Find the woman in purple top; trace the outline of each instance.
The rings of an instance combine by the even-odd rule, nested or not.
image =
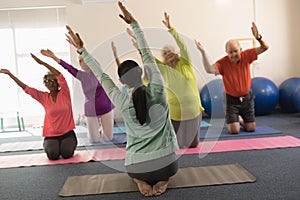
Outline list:
[[[88,130],[88,137],[90,142],[93,143],[99,142],[103,136],[104,141],[110,141],[113,136],[113,126],[114,122],[113,117],[113,110],[114,106],[111,102],[103,88],[88,66],[83,60],[83,58],[79,56],[79,63],[82,70],[79,70],[57,57],[51,50],[47,49],[48,50],[41,50],[41,52],[44,56],[48,56],[54,60],[81,82],[82,87],[85,97],[84,112],[86,119]]]

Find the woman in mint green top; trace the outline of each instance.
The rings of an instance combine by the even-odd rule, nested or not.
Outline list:
[[[131,176],[143,195],[147,196],[160,195],[166,191],[169,178],[177,172],[178,168],[175,152],[178,148],[177,139],[170,120],[169,111],[165,91],[164,83],[158,68],[145,40],[143,33],[136,21],[123,5],[119,1],[119,5],[123,13],[120,17],[131,26],[137,38],[137,44],[141,50],[143,61],[148,72],[149,82],[148,86],[143,86],[141,75],[142,70],[134,61],[128,60],[121,63],[118,69],[118,73],[121,81],[129,87],[128,94],[121,92],[108,75],[103,70],[99,64],[83,47],[83,43],[78,34],[74,34],[70,27],[67,27],[69,31],[68,41],[75,46],[87,64],[91,69],[105,90],[107,94],[113,103],[121,112],[123,116],[127,134],[127,139],[125,165],[129,176]]]

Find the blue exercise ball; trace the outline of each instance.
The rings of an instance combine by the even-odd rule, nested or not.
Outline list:
[[[266,78],[262,77],[256,77],[252,79],[252,83],[251,88],[255,96],[254,101],[255,111],[255,115],[266,115],[272,113],[278,103],[279,99],[279,91],[277,86],[270,80]]]
[[[300,112],[300,86],[298,86],[295,91],[293,97],[293,104],[294,104],[297,111],[298,112]]]
[[[200,97],[203,108],[204,106],[205,112],[206,114],[214,118],[220,118],[225,116],[225,114],[223,106],[223,99],[224,93],[223,84],[221,79],[216,79],[209,82],[201,89],[200,93]]]
[[[293,96],[295,92],[295,91],[300,84],[300,78],[296,77],[294,77],[286,80],[282,83],[280,84],[279,89],[279,104],[283,112],[292,113],[297,112],[297,110],[295,106]]]

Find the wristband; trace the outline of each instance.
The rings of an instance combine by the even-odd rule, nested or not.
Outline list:
[[[84,46],[83,48],[77,49],[76,51],[80,56],[82,53],[85,49]]]
[[[258,38],[255,38],[259,41],[262,39],[262,35],[260,33]]]

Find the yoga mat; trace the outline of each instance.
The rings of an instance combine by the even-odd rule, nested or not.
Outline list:
[[[0,144],[0,152],[9,152],[22,151],[39,150],[43,149],[43,142],[42,140],[40,141],[32,141],[16,142],[4,143]]]
[[[207,122],[202,120],[200,126],[202,128],[206,127],[210,127],[211,125],[211,124]]]
[[[124,144],[127,142],[126,131],[124,125],[117,126],[113,127],[113,138],[112,140],[108,142],[102,141],[95,143],[91,143],[89,142],[86,134],[87,134],[87,128],[81,125],[77,126],[75,131],[78,139],[78,145],[79,147],[90,146],[113,145]],[[9,142],[5,142],[1,144],[0,145],[0,152],[8,152],[23,151],[38,150],[42,150],[43,148],[43,138],[39,138],[41,139],[37,141]],[[31,136],[41,136],[42,134],[42,128],[38,127],[39,128],[30,128],[25,132],[21,135],[18,137]],[[204,121],[202,121],[200,126],[203,127],[208,127],[212,125]],[[0,137],[1,135],[3,133],[0,133]]]
[[[113,134],[125,134],[126,132],[126,130],[124,126],[114,126],[113,129]],[[76,132],[79,133],[87,133],[88,130],[87,127],[80,125],[81,126],[76,126]]]
[[[113,133],[116,134],[125,134],[126,132],[126,131],[125,127],[113,127]]]
[[[199,142],[197,148],[181,149],[176,152],[178,155],[185,154],[202,154],[224,152],[251,150],[271,149],[280,148],[300,147],[300,139],[292,136],[278,136],[276,137],[258,138],[215,141]],[[69,159],[61,159],[56,161],[52,161],[48,160],[45,153],[30,154],[20,155],[0,156],[0,168],[7,168],[22,167],[37,166],[48,165],[63,164],[84,162],[93,161],[121,160],[125,159],[125,148],[107,148],[109,149],[86,150],[76,151],[75,156]]]
[[[27,131],[33,135],[36,136],[41,136],[42,134],[43,129],[40,127],[38,128],[28,128]],[[113,127],[113,134],[119,134],[124,133],[122,134],[126,133],[125,131],[125,127],[123,126],[117,126]],[[76,126],[75,132],[78,134],[85,133],[87,133],[88,130],[87,127],[81,125],[77,125],[79,126]]]
[[[241,132],[237,134],[230,134],[226,128],[223,129],[220,135],[219,130],[214,131],[214,128],[206,129],[201,129],[200,132],[200,139],[209,138],[220,138],[235,137],[248,136],[261,135],[274,134],[278,134],[283,133],[280,131],[267,126],[257,126],[255,131],[253,132],[245,132],[244,129],[241,129]],[[208,132],[209,129],[209,134]]]
[[[125,124],[120,123],[123,124],[119,126],[115,126],[113,129],[113,133],[116,134],[124,134],[126,133],[126,129],[124,125]],[[202,128],[210,127],[211,125],[211,124],[205,121],[201,121],[200,126]]]
[[[119,125],[121,126],[117,126],[113,127],[113,134],[126,134],[126,129],[124,125]],[[211,124],[205,121],[201,121],[200,127],[204,128],[206,127],[210,127],[211,125]]]
[[[32,136],[31,134],[25,131],[17,132],[12,131],[10,132],[0,132],[0,137],[1,139],[8,138],[13,138],[24,137],[28,137]]]
[[[4,143],[0,144],[0,152],[9,152],[22,151],[41,150],[43,149],[43,138],[40,139],[42,140],[34,141],[12,142],[8,143]],[[102,141],[95,143],[90,143],[88,139],[89,138],[85,138],[77,137],[78,141],[78,147],[91,146],[111,145],[116,144],[114,145],[121,144],[125,144],[127,141],[126,135],[124,134],[116,134],[118,135],[113,135],[113,139],[110,141],[106,142],[102,140]]]
[[[168,188],[179,188],[194,187],[214,185],[230,184],[243,183],[255,182],[256,178],[240,165],[238,164],[231,164],[229,165],[224,165],[201,167],[196,167],[180,168],[174,176],[170,178]],[[60,196],[73,196],[92,195],[109,193],[130,192],[139,191],[137,186],[129,176],[125,173],[117,173],[113,174],[88,175],[82,176],[74,176],[68,177],[63,187],[59,193]]]
[[[74,156],[68,159],[50,160],[47,157],[45,153],[31,154],[18,155],[6,156],[0,156],[0,168],[9,168],[22,167],[35,166],[54,165],[61,164],[74,163],[87,162],[91,160],[92,159],[92,155],[87,151],[81,151],[80,153],[76,152],[75,152]]]

